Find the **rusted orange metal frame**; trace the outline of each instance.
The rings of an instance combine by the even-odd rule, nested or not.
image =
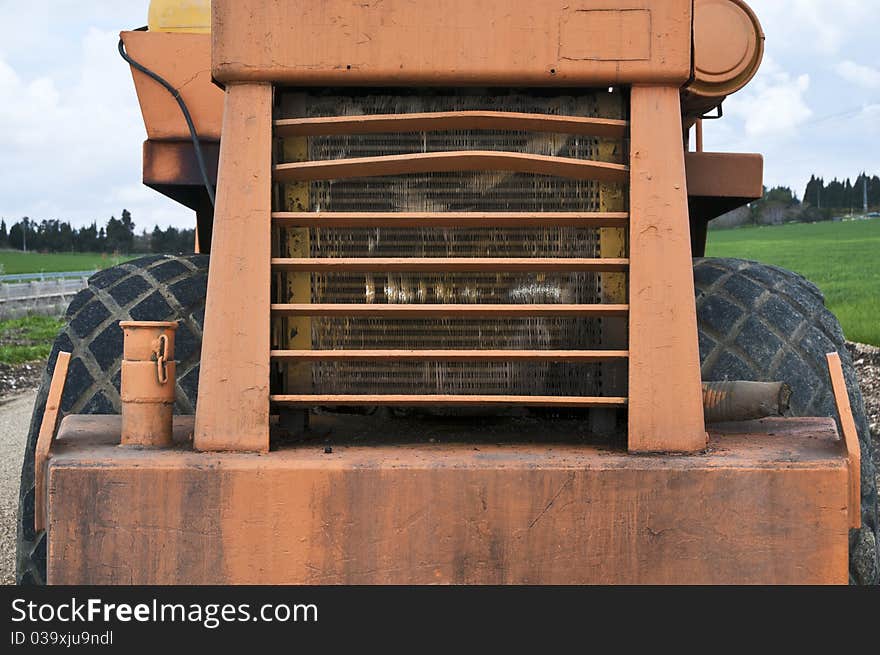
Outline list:
[[[538,351],[492,350],[359,350],[274,350],[270,352],[271,359],[286,360],[329,361],[352,360],[379,361],[389,360],[416,361],[545,361],[568,362],[594,362],[628,358],[628,351],[622,350],[544,350]]]
[[[504,32],[514,24],[517,30],[512,46],[523,47],[519,39],[552,41],[558,31],[559,50],[547,62],[536,83],[565,84],[567,73],[596,75],[595,84],[611,83],[608,75],[598,75],[598,69],[611,70],[611,60],[621,57],[620,77],[633,76],[633,80],[663,82],[662,76],[678,67],[681,83],[687,78],[687,49],[673,39],[656,37],[658,29],[680,31],[689,7],[673,2],[658,7],[649,2],[603,2],[601,6],[561,9],[552,2],[530,3],[522,17],[504,17],[499,35],[485,34],[499,43],[511,37]],[[188,130],[172,97],[154,81],[132,70],[148,136],[144,149],[144,183],[196,211],[201,247],[210,250],[212,210],[197,173]],[[209,165],[209,175],[214,181],[223,109],[223,92],[211,82],[211,35],[133,31],[121,33],[130,55],[171,81],[191,110]],[[754,14],[740,2],[747,22],[718,25],[716,2],[700,2],[695,5],[693,21],[703,36],[694,66],[699,93],[720,94],[710,105],[746,82],[760,61],[763,36]],[[687,159],[688,172],[715,178],[711,188],[721,194],[718,200],[694,189],[691,205],[695,252],[702,253],[706,221],[761,195],[760,174],[756,192],[738,193],[731,186],[749,161],[737,159],[716,172],[719,154],[713,160],[699,163]],[[524,126],[534,115],[516,114],[494,118],[495,112],[456,112],[411,119],[396,129],[412,129],[434,125],[486,125],[495,120]],[[323,129],[379,130],[394,116],[293,119],[301,125],[288,126],[287,121],[278,122],[279,134],[309,132],[323,122]],[[620,121],[545,116],[543,127],[613,138],[625,127]],[[365,42],[347,45],[363,55],[360,65],[336,65],[333,69],[342,84],[376,73],[373,60],[377,56],[376,45]],[[477,77],[490,83],[498,68],[485,61],[481,42],[481,57],[470,57],[466,67],[450,68],[462,72],[456,84],[467,84]],[[713,91],[704,75],[707,70],[723,70],[718,57],[734,58],[745,45],[757,51],[757,57],[746,57],[734,71],[735,79],[724,81],[716,74],[709,77],[720,85]],[[692,81],[683,97],[691,115],[705,98],[695,96],[696,88]],[[441,64],[432,45],[429,64],[422,73],[427,80]],[[376,31],[390,30],[388,43],[397,43],[399,35],[380,20]],[[374,6],[369,12],[356,10],[366,24],[377,11]],[[629,32],[630,41],[617,44],[615,34]],[[471,35],[458,34],[462,47],[473,42]],[[523,51],[523,58],[530,59],[537,50],[532,48]],[[389,5],[381,9],[395,15],[400,9]],[[267,11],[296,11],[300,9],[267,7]],[[545,22],[549,32],[543,36],[536,29]],[[562,47],[567,39],[579,52]],[[743,63],[748,63],[748,75],[740,75]],[[727,36],[726,45],[709,49]],[[506,71],[512,65],[506,58],[501,67]],[[534,21],[528,16],[537,9],[540,15]],[[296,20],[297,39],[304,35]],[[440,51],[446,52],[448,38],[443,40]],[[456,24],[459,32],[466,31],[468,26]],[[518,71],[523,69],[523,61],[515,62]],[[558,26],[553,23],[552,15],[559,15]],[[215,12],[225,10],[218,1]],[[530,70],[534,63],[530,60],[524,68]],[[402,28],[407,39],[411,28]],[[643,46],[650,41],[650,53]],[[324,42],[326,30],[319,31]]]
[[[613,139],[619,139],[626,136],[628,126],[627,121],[612,119],[491,111],[462,111],[458,112],[437,112],[410,114],[392,114],[283,119],[275,121],[275,133],[277,137],[331,135],[399,133],[430,131],[457,130],[503,130],[526,131],[579,135]]]
[[[328,454],[309,445],[282,449],[267,458],[218,453],[210,462],[186,449],[137,450],[117,448],[119,416],[72,416],[64,421],[48,472],[50,534],[47,563],[49,583],[485,583],[847,583],[848,518],[840,508],[852,507],[853,461],[844,462],[829,419],[790,419],[740,425],[713,436],[720,447],[699,456],[634,457],[586,445],[509,444],[472,449],[468,432],[438,444],[347,446]],[[269,351],[272,84],[632,84],[631,298],[635,337],[627,354],[635,364],[631,425],[641,426],[630,446],[636,450],[699,450],[703,430],[691,410],[695,342],[689,262],[681,122],[673,98],[691,74],[690,0],[602,0],[587,7],[543,0],[479,3],[463,0],[436,3],[389,0],[377,6],[340,0],[214,0],[215,71],[226,93],[217,211],[217,239],[209,285],[197,418],[175,417],[177,441],[194,430],[196,450],[262,451],[268,447],[268,364],[270,356],[314,356]],[[627,398],[582,398],[288,395],[274,399],[287,404],[460,404],[514,403],[625,405]],[[428,219],[432,224],[473,225],[480,215],[314,215],[278,213],[274,220],[346,225]],[[542,216],[502,213],[498,224],[544,224]],[[579,214],[563,220],[628,222],[628,215]],[[427,496],[443,499],[427,521],[421,520]],[[315,312],[315,305],[280,305],[275,311]],[[322,10],[348,19],[327,25]],[[498,306],[480,310],[499,317],[511,309]],[[131,524],[154,527],[132,539]],[[627,304],[601,307],[626,316]],[[421,351],[417,356],[446,357],[446,351]],[[488,501],[472,490],[495,489]],[[665,430],[674,417],[680,438]],[[375,534],[393,535],[375,548]],[[474,535],[475,523],[493,528]]]
[[[245,81],[310,86],[372,85],[394,86],[497,85],[601,86],[647,82],[681,87],[690,79],[692,70],[692,0],[605,0],[585,6],[556,0],[508,0],[504,2],[475,3],[471,0],[447,0],[441,3],[388,0],[380,5],[339,0],[216,0],[212,7],[213,75],[220,83]]]
[[[630,264],[626,258],[427,258],[369,257],[347,258],[274,258],[270,261],[274,271],[348,272],[557,272],[580,271],[603,272],[625,272]]]
[[[546,316],[559,317],[590,316],[626,316],[630,306],[623,304],[408,304],[385,304],[343,303],[337,304],[327,303],[305,304],[271,304],[273,313],[291,315],[324,316],[384,316],[396,318],[465,317],[489,317],[498,318]]]
[[[432,172],[471,171],[495,170],[550,175],[586,180],[596,180],[608,182],[626,182],[628,167],[619,164],[514,152],[480,151],[448,151],[442,152],[418,153],[332,160],[317,160],[301,162],[282,163],[274,166],[274,178],[278,181],[307,181]]]
[[[210,251],[211,239],[212,208],[196,163],[189,129],[174,97],[157,82],[132,67],[132,74],[148,138],[144,144],[143,159],[143,183],[195,211],[197,231],[196,250]],[[213,84],[211,73],[211,40],[210,35],[135,31],[123,31],[120,36],[129,55],[136,61],[159,74],[178,90],[190,113],[199,136],[209,177],[215,176],[223,112],[223,91]]]
[[[627,212],[462,212],[274,212],[272,216],[276,224],[294,227],[505,227],[607,227],[625,228],[629,225]]]
[[[826,354],[834,397],[843,436],[843,442],[847,452],[849,480],[849,526],[852,530],[861,528],[861,450],[856,426],[853,416],[846,384],[840,360],[839,354],[835,352]]]
[[[629,324],[629,397],[628,444],[631,452],[695,452],[705,448],[707,441],[702,405],[702,395],[683,144],[682,138],[679,89],[671,86],[634,86],[631,91],[630,219]]]
[[[646,124],[639,134],[655,136],[648,126],[649,113],[659,111],[669,113],[669,137],[658,143],[641,142],[633,129],[633,157],[638,156],[644,169],[663,166],[659,158],[671,147],[677,162],[662,175],[658,175],[661,186],[646,189],[647,197],[640,196],[642,186],[631,180],[633,206],[643,210],[646,227],[675,233],[668,225],[650,224],[660,219],[669,224],[673,220],[662,217],[662,208],[680,211],[684,219],[678,223],[678,234],[674,234],[669,252],[687,258],[687,269],[674,265],[675,281],[665,289],[681,296],[694,293],[690,276],[689,227],[687,219],[685,171],[680,131],[681,115],[677,88],[633,88],[633,116],[639,112]],[[630,404],[630,449],[639,452],[668,451],[690,452],[705,447],[706,439],[702,415],[698,351],[677,336],[681,324],[671,321],[658,328],[642,325],[631,331],[630,340],[642,344],[641,329],[653,330],[654,338],[670,340],[670,345],[664,346],[680,365],[671,375],[668,400],[678,400],[685,414],[683,431],[676,423],[682,419],[648,400]],[[494,153],[452,152],[281,164],[275,166],[275,179],[327,179],[441,170],[482,170],[489,167],[601,179],[608,173],[597,169],[598,163],[514,153]],[[382,260],[365,258],[360,260],[273,260],[274,267],[301,270],[471,270],[495,267],[500,271],[524,266],[554,270],[578,265],[574,261],[557,260],[553,263],[542,262],[430,260]],[[394,312],[400,316],[429,315],[430,309],[424,306],[415,311],[405,306],[378,309],[353,306],[313,308],[275,305],[272,309],[277,313],[339,314],[343,313],[370,314]],[[650,350],[655,346],[645,339],[646,349],[636,348],[639,357],[630,369],[630,389],[642,387],[649,393],[662,377]],[[648,246],[657,246],[656,240],[648,239],[642,256],[647,255],[646,293],[657,287],[660,269],[650,270],[650,266],[661,266],[664,254],[651,252]],[[451,118],[447,115],[432,124],[425,114],[417,117],[404,116],[391,120],[384,116],[376,121],[386,128],[396,122],[406,125],[438,129]],[[319,120],[307,123],[308,133],[328,132],[328,122]],[[681,319],[692,326],[696,336],[696,318],[693,310],[680,312]],[[650,313],[663,309],[655,304],[636,318],[647,322],[653,319]],[[352,126],[355,131],[369,131],[376,127],[368,122]],[[529,306],[516,311],[540,313],[548,309]],[[290,402],[291,396],[274,396],[274,402]],[[459,308],[447,307],[441,315],[456,314]],[[291,121],[286,127],[302,128],[302,121]],[[615,166],[617,174],[627,173],[627,166]],[[603,266],[602,259],[589,262],[590,267]],[[332,132],[347,122],[331,123]],[[486,310],[479,308],[472,310],[484,315]],[[643,172],[644,179],[653,180],[652,176]],[[541,125],[541,119],[532,119],[532,123]],[[306,402],[309,396],[303,396],[297,402]],[[622,181],[619,176],[605,181]],[[493,307],[494,314],[505,310]],[[646,382],[648,375],[656,381]],[[593,310],[603,312],[600,305]],[[347,402],[357,402],[357,396]]]
[[[74,415],[63,420],[48,471],[49,531],[47,570],[49,584],[436,584],[440,583],[601,584],[846,583],[848,564],[847,469],[831,418],[774,419],[713,428],[712,441],[719,446],[702,455],[637,457],[587,443],[558,443],[562,427],[531,435],[532,443],[520,443],[522,424],[494,427],[492,442],[472,447],[480,428],[463,423],[446,424],[436,443],[427,443],[423,432],[403,430],[394,443],[382,443],[388,422],[373,423],[369,444],[354,440],[370,417],[315,416],[312,422],[317,433],[334,435],[332,454],[310,442],[285,447],[263,458],[221,452],[208,458],[187,448],[140,450],[117,448],[121,417]],[[178,416],[175,433],[181,444],[192,431],[192,417]]]
[[[135,61],[158,73],[179,91],[198,129],[199,136],[206,141],[220,140],[223,111],[223,91],[212,83],[211,64],[211,39],[210,35],[135,31],[125,31],[120,34],[128,53]],[[190,132],[174,97],[158,83],[139,71],[132,69],[132,74],[148,138],[154,141],[190,141]]]
[[[390,394],[279,394],[271,396],[272,402],[280,405],[306,407],[321,406],[401,406],[414,407],[447,406],[472,407],[546,407],[569,408],[617,408],[626,406],[628,398],[622,397],[571,396],[525,396],[503,395]]]
[[[34,531],[39,532],[44,531],[46,524],[46,484],[45,480],[47,463],[58,425],[61,409],[61,403],[71,356],[69,352],[58,352],[34,453]]]
[[[707,234],[708,222],[712,219],[762,197],[763,191],[763,157],[758,154],[742,154],[703,152],[686,152],[685,157],[692,248],[694,257],[704,256]]]
[[[212,244],[212,265],[209,269],[201,364],[194,437],[194,448],[207,451],[267,451],[269,446],[270,311],[272,86],[268,84],[228,84],[226,93]]]
[[[688,194],[693,197],[717,199],[718,202],[740,199],[744,201],[760,198],[762,194],[763,172],[763,158],[760,154],[739,153],[690,152],[685,154]]]
[[[433,316],[625,316],[630,311],[630,449],[637,452],[662,451],[691,452],[705,448],[687,213],[687,201],[679,91],[690,75],[690,1],[610,0],[599,10],[576,11],[553,1],[513,0],[502,8],[490,5],[482,9],[479,32],[464,30],[460,18],[474,15],[473,4],[452,0],[453,7],[419,3],[415,15],[410,3],[391,2],[379,9],[332,0],[320,4],[320,12],[337,12],[376,31],[368,43],[335,36],[324,22],[319,30],[315,4],[272,0],[218,0],[213,7],[213,74],[227,85],[213,256],[224,265],[211,267],[194,442],[199,450],[267,450],[268,444],[269,311],[277,315],[392,316],[422,318]],[[497,169],[631,183],[631,305],[326,305],[269,303],[271,182],[452,170]],[[632,81],[631,166],[518,153],[448,152],[278,164],[271,170],[271,84],[512,84],[606,84]],[[392,122],[410,129],[487,121],[492,116],[461,114],[285,122],[281,131],[374,130]],[[595,121],[556,119],[553,129],[610,129]],[[514,116],[506,119],[511,126],[550,127],[544,118]],[[421,260],[399,266],[476,266],[448,260],[444,263]],[[310,260],[275,264],[326,269],[335,264]],[[442,35],[453,40],[424,51],[424,43]],[[310,399],[273,398],[276,402],[325,402],[317,396]],[[586,402],[582,399],[556,398],[553,403]],[[489,54],[489,59],[470,56],[477,51]],[[495,52],[505,54],[499,61],[491,60]],[[235,406],[233,421],[225,410]],[[498,47],[486,49],[487,38]],[[412,402],[431,402],[414,396]]]

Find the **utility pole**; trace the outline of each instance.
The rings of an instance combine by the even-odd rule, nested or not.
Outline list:
[[[24,217],[22,221],[23,227],[22,231],[23,239],[23,250],[26,254],[27,250],[27,245],[26,238],[27,234],[28,218]]]
[[[866,173],[863,173],[863,208],[864,214],[868,214],[868,195],[867,186],[868,178]]]

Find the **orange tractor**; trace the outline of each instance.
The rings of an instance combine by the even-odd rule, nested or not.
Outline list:
[[[703,259],[708,220],[762,196],[762,156],[703,152],[702,124],[759,69],[764,37],[754,12],[740,0],[511,0],[507,2],[300,0],[153,1],[150,29],[122,33],[120,51],[131,67],[148,135],[143,154],[143,183],[196,211],[198,254],[147,257],[99,272],[71,304],[38,399],[22,477],[18,570],[21,583],[872,583],[878,580],[876,494],[865,413],[842,332],[816,287],[793,273],[747,261]]]

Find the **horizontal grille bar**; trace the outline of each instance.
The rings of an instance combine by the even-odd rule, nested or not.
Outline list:
[[[626,397],[562,396],[518,396],[496,395],[417,395],[382,394],[365,395],[285,394],[270,396],[270,401],[276,405],[297,406],[338,405],[375,405],[408,406],[514,406],[582,408],[608,408],[625,407],[628,403]]]
[[[619,183],[624,183],[628,180],[629,168],[625,165],[570,158],[512,152],[480,151],[449,151],[445,152],[417,153],[371,157],[282,163],[274,165],[274,180],[282,182],[324,180],[395,175],[417,173],[497,170],[548,175],[574,179]]]
[[[368,304],[364,303],[348,304],[316,303],[318,304],[271,304],[272,312],[279,315],[328,316],[342,317],[349,316],[371,316],[393,318],[462,317],[525,317],[624,316],[628,314],[629,306],[624,304],[518,304],[512,305],[466,304]]]
[[[351,360],[374,361],[445,361],[449,362],[516,361],[590,362],[600,362],[628,358],[628,351],[622,350],[461,350],[271,350],[270,355],[274,361],[330,361]]]
[[[623,272],[628,271],[629,260],[622,258],[439,258],[417,258],[395,257],[373,258],[369,257],[347,258],[273,258],[270,263],[276,271],[352,272],[535,272],[590,271]]]
[[[490,111],[459,111],[404,114],[393,114],[299,118],[277,120],[274,124],[276,137],[395,133],[452,130],[500,130],[525,131],[579,135],[617,139],[626,137],[628,122],[621,120],[584,117]]]
[[[603,227],[624,228],[628,225],[629,214],[625,212],[447,212],[273,212],[272,217],[277,225],[295,227],[337,228],[344,227],[392,227],[396,228],[503,227],[523,228],[534,227],[565,227],[598,228]]]

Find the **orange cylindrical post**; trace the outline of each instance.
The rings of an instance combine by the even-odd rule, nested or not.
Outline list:
[[[121,321],[120,326],[124,332],[124,344],[121,377],[122,423],[121,445],[149,447],[166,447],[172,445],[172,421],[176,372],[174,359],[174,342],[177,323],[165,321]]]

